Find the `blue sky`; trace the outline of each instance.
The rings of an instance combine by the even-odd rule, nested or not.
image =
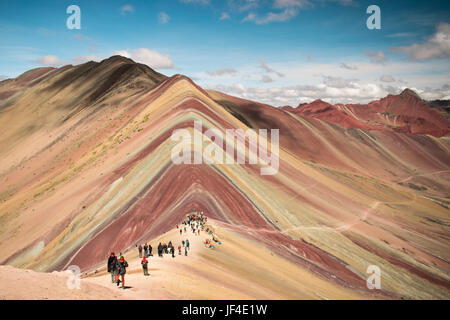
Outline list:
[[[57,66],[82,63],[91,60],[99,61],[113,54],[121,54],[148,65],[169,76],[178,73],[188,75],[201,86],[275,105],[293,105],[318,98],[335,103],[366,102],[409,87],[414,89],[427,99],[450,98],[450,1],[367,1],[345,0],[160,0],[90,1],[2,1],[0,3],[0,78],[15,77],[27,70],[41,66]],[[377,4],[381,10],[381,30],[369,30],[366,26],[367,6]],[[66,8],[73,4],[81,8],[81,29],[68,30]]]

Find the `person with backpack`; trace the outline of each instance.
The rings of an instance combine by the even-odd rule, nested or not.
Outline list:
[[[158,246],[158,256],[161,257],[162,257],[162,253],[163,249],[161,242],[160,242]]]
[[[149,276],[148,269],[148,261],[145,256],[144,256],[141,262],[141,263],[143,270],[144,276]]]
[[[178,246],[179,255],[181,255],[181,245]]]
[[[142,249],[142,244],[139,244],[138,250],[139,252],[139,258],[142,258],[142,251],[143,247]]]
[[[172,258],[175,258],[175,247],[172,246],[171,250],[172,256]]]
[[[122,284],[122,288],[126,287],[125,286],[125,280],[124,280],[126,272],[126,268],[128,267],[128,263],[127,262],[122,255],[120,258],[116,263],[116,267],[118,271],[116,277],[116,282],[118,287],[121,282]],[[121,281],[120,279],[121,276]]]
[[[190,244],[188,238],[186,241],[186,246],[188,250],[190,246]]]
[[[117,258],[114,253],[112,251],[108,259],[107,266],[107,270],[111,275],[111,279],[112,283],[114,283],[116,274],[115,275],[116,270],[116,266]]]
[[[150,243],[148,246],[148,256],[153,256],[152,253],[152,247]]]
[[[145,243],[143,249],[144,247],[144,256],[147,257],[148,255],[148,248],[147,243]]]

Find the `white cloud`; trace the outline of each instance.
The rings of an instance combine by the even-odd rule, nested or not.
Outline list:
[[[340,69],[341,68],[349,70],[356,70],[358,69],[357,66],[353,65],[349,65],[345,63],[341,63],[340,65]]]
[[[168,23],[170,19],[170,17],[167,13],[163,12],[160,12],[158,15],[158,19],[159,23],[164,24]]]
[[[220,21],[224,20],[231,19],[229,14],[225,12],[223,13],[222,14],[219,20],[222,20]]]
[[[278,13],[270,12],[264,17],[260,18],[256,17],[258,16],[252,12],[247,15],[242,21],[243,22],[251,21],[257,24],[267,24],[273,22],[285,22],[290,20],[296,16],[297,16],[299,12],[297,8],[293,7],[289,7],[291,8],[287,8],[283,11]]]
[[[259,59],[260,64],[260,68],[261,68],[267,72],[268,73],[272,73],[276,74],[280,77],[284,77],[284,74],[281,73],[276,71],[271,68],[261,59]]]
[[[302,102],[310,102],[314,100],[319,99],[332,103],[350,103],[369,102],[384,96],[390,93],[401,93],[402,88],[386,87],[372,83],[362,83],[356,80],[350,80],[334,78],[335,79],[324,79],[324,82],[314,85],[306,85],[288,86],[267,88],[253,87],[247,87],[240,83],[236,83],[231,86],[217,85],[211,86],[208,88],[236,95],[240,97],[276,106],[290,105],[295,106]]]
[[[252,12],[251,12],[241,21],[243,22],[250,21],[254,21],[256,18],[256,14],[255,14]]]
[[[392,51],[397,52],[402,52],[412,60],[421,60],[437,58],[450,58],[450,24],[446,23],[440,23],[437,27],[435,34],[430,37],[427,41],[421,44],[414,43],[414,44],[410,46],[396,47],[391,48]]]
[[[393,38],[399,38],[410,37],[415,35],[415,33],[411,32],[399,32],[401,33],[396,33],[387,35],[386,37]]]
[[[389,60],[385,57],[385,56],[383,51],[378,51],[378,53],[375,53],[369,50],[367,50],[366,52],[365,50],[365,55],[369,57],[371,62],[377,64],[383,64]]]
[[[396,81],[392,76],[388,75],[384,75],[380,77],[380,81],[385,82],[394,82]]]
[[[132,51],[126,50],[121,50],[113,52],[112,55],[121,55],[125,57],[129,58],[137,62],[145,64],[154,69],[170,69],[174,68],[174,64],[169,55],[167,54],[162,54],[156,51],[145,48],[141,48]]]
[[[115,51],[110,54],[113,55],[119,55],[127,58],[131,58],[131,53],[127,50],[117,50],[119,51]]]
[[[47,55],[39,58],[35,61],[37,64],[47,66],[53,66],[55,67],[67,64],[67,62],[60,60],[57,56],[53,55]]]
[[[227,66],[229,67],[227,67],[213,71],[207,71],[207,75],[208,74],[211,76],[220,76],[230,74],[236,74],[237,72],[236,70],[231,67]]]
[[[261,82],[262,81],[264,83],[268,83],[273,82],[273,80],[270,76],[266,75],[263,75],[262,78]]]
[[[357,79],[345,79],[341,77],[327,76],[323,76],[323,84],[324,84],[329,87],[340,89],[351,88],[353,89],[358,87],[357,84],[359,80]]]
[[[238,12],[243,12],[256,9],[259,5],[259,0],[228,0],[227,2],[230,9],[240,11]]]
[[[94,61],[99,62],[106,58],[102,56],[90,55],[86,55],[88,56],[79,56],[72,58],[73,62],[75,65],[84,63],[90,61]]]
[[[273,87],[266,87],[266,85],[270,85],[271,81],[265,81],[261,79],[249,83],[237,82],[230,85],[218,84],[205,85],[205,87],[223,92],[243,98],[275,106],[282,106],[287,105],[296,106],[300,103],[306,102],[310,102],[316,99],[321,99],[333,104],[340,103],[348,104],[351,103],[367,103],[384,97],[390,94],[399,94],[406,88],[404,80],[387,75],[379,76],[379,80],[373,79],[374,72],[378,69],[384,69],[385,67],[368,63],[365,65],[361,63],[359,69],[368,73],[368,79],[364,80],[343,78],[338,75],[344,71],[337,65],[314,65],[306,67],[290,68],[291,72],[286,76],[298,75],[300,70],[305,71],[301,77],[297,77],[297,82],[301,82],[304,77],[311,77],[313,70],[326,72],[328,69],[337,75],[320,75],[321,81],[312,84],[284,85]],[[411,86],[422,98],[427,100],[444,99],[450,99],[450,85],[443,85],[440,87],[432,88]],[[409,69],[410,65],[400,65],[399,70],[402,68]],[[422,78],[418,74],[417,79]],[[440,81],[444,80],[441,76]]]
[[[365,103],[382,98],[389,94],[398,94],[407,86],[411,88],[416,88],[424,99],[443,99],[447,96],[450,88],[444,86],[449,83],[450,65],[442,60],[423,61],[391,60],[387,63],[373,63],[363,56],[346,56],[337,61],[328,63],[310,62],[300,58],[296,61],[271,61],[267,63],[260,59],[258,64],[236,65],[237,75],[233,77],[202,77],[200,85],[221,91],[244,98],[276,106],[288,105],[295,106],[302,102],[309,102],[315,99],[323,99],[331,103]],[[342,67],[342,61],[351,68]],[[383,55],[375,53],[382,61]],[[277,77],[277,73],[282,74],[284,77]],[[264,76],[276,81],[271,81]]]
[[[426,100],[450,100],[450,85],[444,85],[440,88],[435,89],[427,88],[424,89],[410,88],[419,94],[421,98],[425,99]]]
[[[125,5],[121,7],[121,14],[123,15],[127,15],[125,14],[130,13],[134,12],[134,7],[130,5]]]
[[[304,8],[308,6],[312,6],[312,3],[308,0],[275,0],[274,3],[274,7],[277,8],[284,8],[295,7]]]

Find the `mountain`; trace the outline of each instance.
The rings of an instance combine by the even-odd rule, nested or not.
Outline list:
[[[167,77],[129,59],[115,56],[98,63],[90,62],[81,65],[36,69],[0,83],[0,123],[5,133],[0,139],[0,263],[20,268],[49,272],[76,265],[89,274],[104,266],[109,252],[126,252],[127,256],[137,260],[135,245],[150,241],[155,249],[162,237],[178,241],[174,228],[190,212],[203,211],[224,243],[213,250],[200,247],[192,257],[193,265],[187,260],[170,271],[186,283],[192,281],[217,289],[214,298],[226,298],[227,292],[247,292],[247,298],[261,297],[260,292],[270,292],[266,298],[449,298],[450,277],[448,228],[449,152],[450,142],[433,110],[417,96],[407,92],[368,104],[364,113],[363,105],[332,105],[319,101],[290,110],[230,96],[220,92],[204,90],[187,77],[180,75]],[[263,164],[174,164],[170,155],[179,143],[172,139],[174,130],[179,129],[205,137],[212,128],[224,133],[228,129],[254,129],[261,140],[261,129],[279,129],[279,171],[272,175],[260,175]],[[382,289],[373,291],[366,287],[367,267],[377,264],[382,270]],[[233,147],[237,154],[250,151],[250,143],[241,148]],[[201,153],[201,145],[194,145],[193,154]],[[193,124],[201,120],[200,129]],[[440,125],[434,130],[430,123]],[[417,134],[427,128],[427,134]]]
[[[370,130],[383,130],[414,134],[427,134],[439,137],[447,135],[450,131],[448,119],[440,112],[432,108],[427,102],[423,100],[413,91],[409,89],[405,89],[400,95],[389,95],[386,97],[372,102],[368,104],[352,104],[344,105],[340,104],[332,105],[321,100],[316,100],[311,103],[300,104],[297,108],[287,107],[283,107],[284,110],[294,113],[303,117],[320,119],[328,122],[340,124],[346,128],[356,128]]]

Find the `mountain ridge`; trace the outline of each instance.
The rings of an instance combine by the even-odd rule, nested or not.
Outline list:
[[[317,99],[310,103],[301,103],[295,108],[287,106],[281,108],[284,110],[304,117],[321,119],[321,120],[342,125],[346,128],[356,128],[370,130],[386,130],[409,134],[429,134],[438,137],[445,136],[450,133],[449,121],[439,112],[429,107],[429,104],[420,97],[417,93],[407,88],[397,95],[390,94],[382,99],[372,101],[367,104],[330,104],[320,99]]]

